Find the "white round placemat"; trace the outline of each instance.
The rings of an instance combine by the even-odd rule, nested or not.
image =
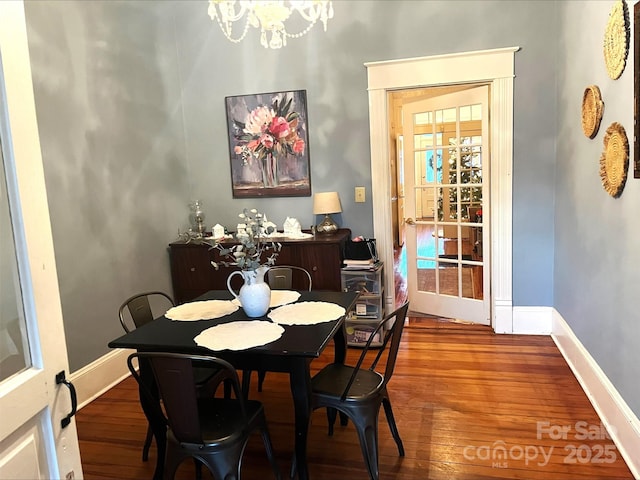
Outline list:
[[[337,304],[326,302],[318,302],[309,301],[290,304],[279,307],[271,311],[267,316],[278,324],[287,325],[311,325],[336,320],[343,316],[346,312],[344,308]]]
[[[221,317],[235,312],[239,307],[228,300],[207,300],[187,303],[171,308],[165,313],[165,317],[178,321],[192,321],[204,319],[212,319]]]
[[[281,337],[284,331],[283,327],[274,323],[265,321],[235,321],[218,325],[204,330],[194,338],[195,343],[199,346],[207,348],[214,351],[227,350],[243,350],[271,343]]]
[[[300,293],[295,291],[285,290],[271,290],[271,296],[269,308],[274,308],[283,305],[295,302],[300,298]],[[233,305],[241,306],[241,302],[236,298],[232,300]]]

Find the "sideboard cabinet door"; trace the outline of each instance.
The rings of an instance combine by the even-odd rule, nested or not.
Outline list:
[[[179,304],[197,297],[214,288],[213,281],[216,272],[211,264],[210,254],[208,247],[200,245],[178,244],[172,244],[170,247],[170,257],[171,271],[175,302]]]
[[[300,245],[296,246],[297,254],[297,264],[310,272],[313,284],[313,289],[320,290],[340,291],[341,287],[341,281],[340,268],[342,264],[342,255],[343,245],[339,243],[328,243],[326,244],[317,244],[307,247]],[[332,268],[337,265],[339,268]]]

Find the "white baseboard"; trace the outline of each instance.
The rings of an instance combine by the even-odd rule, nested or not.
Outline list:
[[[496,304],[496,308],[495,321],[493,327],[495,333],[506,334],[548,335],[551,333],[552,317],[552,307],[513,307],[509,304],[501,305]]]
[[[130,375],[126,362],[127,357],[133,351],[120,349],[115,349],[79,370],[72,373],[69,379],[75,387],[78,401],[78,410],[119,383],[128,376]]]
[[[631,410],[596,362],[572,331],[569,326],[558,312],[553,309],[552,322],[552,337],[579,382],[631,471],[636,479],[640,479],[640,420]]]
[[[510,300],[494,300],[494,308],[492,322],[492,327],[495,333],[513,333],[513,307]]]
[[[512,333],[517,334],[540,335],[550,335],[552,331],[552,315],[553,309],[550,307],[514,307],[513,320],[513,329]]]

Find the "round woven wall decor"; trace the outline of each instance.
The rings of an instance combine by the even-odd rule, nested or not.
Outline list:
[[[629,162],[629,145],[625,130],[619,123],[613,122],[606,131],[604,138],[604,149],[600,159],[600,175],[604,189],[613,197],[619,197],[623,190],[627,177],[627,173]]]
[[[585,135],[586,136],[591,139],[595,137],[599,129],[603,113],[604,104],[601,98],[600,90],[597,86],[593,85],[586,88],[583,94],[582,107],[582,128]]]
[[[624,0],[617,0],[611,9],[608,22],[606,26],[604,40],[604,57],[608,75],[613,79],[618,79],[624,70],[629,47],[630,28],[629,24],[628,9]]]

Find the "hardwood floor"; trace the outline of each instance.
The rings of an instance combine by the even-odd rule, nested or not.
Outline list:
[[[633,479],[632,475],[612,441],[608,439],[593,408],[550,337],[540,336],[494,335],[489,327],[461,324],[443,320],[411,317],[404,333],[395,373],[389,387],[396,420],[406,451],[404,459],[399,456],[382,411],[380,415],[379,446],[381,479],[421,480],[508,479]],[[146,421],[139,406],[137,387],[133,379],[129,378],[80,410],[76,417],[85,480],[151,479],[155,461],[155,445],[151,450],[149,462],[141,461],[141,451],[146,429]],[[328,437],[325,413],[320,410],[313,413],[308,445],[310,475],[313,480],[368,479],[367,473],[353,425],[337,427],[333,437]],[[264,402],[273,443],[285,479],[293,452],[293,410],[287,375],[271,373],[266,377],[263,393],[257,393],[257,382],[253,381],[251,396]],[[265,480],[273,477],[259,436],[254,434],[244,455],[243,478]],[[195,479],[193,462],[184,462],[176,479]],[[332,358],[334,350],[330,347],[311,366],[313,373]],[[349,349],[347,362],[352,362],[360,350]],[[203,479],[213,478],[207,471]]]

